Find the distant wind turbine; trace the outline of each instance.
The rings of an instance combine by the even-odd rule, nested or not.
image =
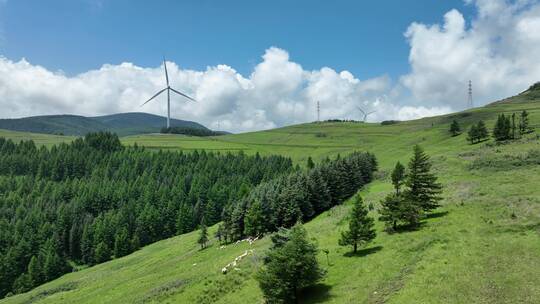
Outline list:
[[[364,110],[357,106],[356,108],[361,112],[362,112],[363,116],[363,122],[366,122],[367,118],[367,116],[376,112],[377,111],[365,112]]]
[[[141,107],[143,106],[159,95],[165,91],[167,91],[167,128],[170,128],[170,93],[171,91],[184,97],[192,101],[196,101],[196,100],[187,95],[180,92],[170,87],[169,82],[168,74],[166,64],[165,57],[163,61],[164,67],[167,87],[159,91],[153,96],[141,105]]]

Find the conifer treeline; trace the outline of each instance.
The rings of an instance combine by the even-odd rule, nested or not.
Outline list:
[[[237,204],[226,207],[223,212],[223,221],[218,230],[218,238],[225,242],[230,242],[246,236],[259,236],[268,232],[273,232],[282,227],[291,227],[299,221],[306,221],[336,205],[341,203],[353,195],[364,185],[370,182],[377,167],[377,161],[373,154],[361,152],[355,152],[345,157],[339,157],[334,160],[327,160],[306,171],[296,171],[267,182],[262,183],[254,188],[249,195],[242,199]]]
[[[204,215],[206,224],[211,225],[221,220],[221,213],[225,206],[232,205],[247,195],[252,187],[282,174],[293,171],[291,159],[278,156],[267,157],[199,152],[152,152],[139,147],[122,147],[116,135],[105,133],[89,135],[70,144],[62,144],[51,148],[37,147],[31,140],[16,144],[0,137],[0,298],[11,292],[22,292],[71,270],[67,262],[94,264],[127,254],[146,244],[196,229]]]

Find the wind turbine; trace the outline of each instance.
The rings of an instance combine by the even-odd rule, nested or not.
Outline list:
[[[362,112],[363,116],[363,122],[366,122],[367,116],[376,112],[377,111],[365,112],[364,110],[357,106],[356,108],[361,112]]]
[[[159,91],[153,96],[141,105],[141,107],[143,106],[162,93],[166,91],[167,91],[167,128],[170,128],[170,93],[171,91],[184,97],[192,101],[196,101],[196,100],[187,95],[180,92],[170,87],[169,82],[168,74],[166,64],[165,57],[163,60],[165,74],[166,82],[167,87]]]

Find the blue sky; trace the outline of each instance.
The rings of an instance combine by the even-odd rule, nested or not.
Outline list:
[[[101,115],[114,113],[141,111],[162,115],[167,112],[163,95],[141,108],[143,102],[164,86],[162,56],[166,55],[172,86],[197,99],[195,104],[175,96],[172,101],[172,117],[197,121],[211,127],[236,132],[266,129],[316,120],[316,101],[320,102],[322,119],[362,119],[357,106],[374,112],[367,121],[374,122],[390,119],[406,120],[464,110],[467,106],[467,83],[472,80],[474,105],[479,106],[519,93],[540,79],[540,67],[536,59],[540,53],[540,0],[289,1],[138,1],[116,0],[0,0],[0,118],[53,114]]]
[[[163,55],[185,68],[201,70],[217,64],[228,64],[243,74],[249,74],[267,48],[275,46],[285,49],[291,54],[291,58],[309,70],[329,66],[337,70],[348,70],[358,77],[366,78],[386,74],[395,77],[408,72],[408,45],[403,33],[411,22],[434,23],[440,21],[442,14],[456,7],[466,16],[472,14],[472,6],[457,0],[371,1],[195,1],[55,0],[47,1],[8,0],[1,9],[1,24],[3,38],[0,48],[2,55],[14,60],[24,57],[31,62],[53,70],[63,70],[70,75],[98,68],[105,63],[117,64],[126,61],[142,66],[156,66]]]

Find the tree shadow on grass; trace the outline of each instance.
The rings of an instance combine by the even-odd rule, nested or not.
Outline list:
[[[303,289],[300,295],[300,299],[299,303],[320,303],[327,302],[332,297],[330,294],[330,290],[332,286],[321,283]]]
[[[359,250],[356,253],[352,252],[348,252],[343,255],[346,257],[363,257],[377,252],[383,249],[383,247],[381,246],[375,246],[373,247],[367,248]]]
[[[438,218],[446,216],[449,212],[447,211],[439,211],[441,212],[436,212],[427,214],[425,217],[427,219],[431,219]]]
[[[411,225],[400,225],[395,228],[387,231],[389,234],[400,233],[404,233],[417,231],[419,230],[427,224],[424,222],[419,222],[419,223]]]

